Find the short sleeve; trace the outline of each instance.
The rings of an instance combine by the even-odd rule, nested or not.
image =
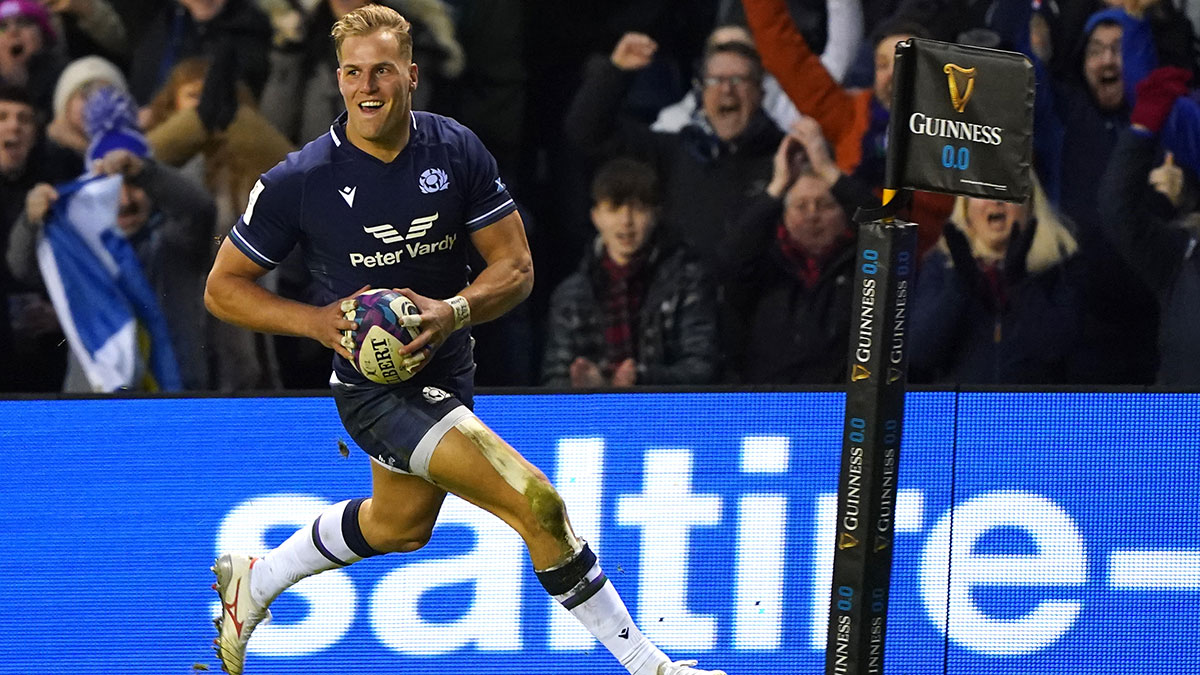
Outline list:
[[[499,174],[495,159],[473,132],[463,126],[462,131],[462,140],[463,166],[465,170],[464,182],[467,202],[465,225],[469,231],[476,231],[501,219],[516,210],[516,206]]]
[[[300,195],[298,177],[289,177],[279,181],[271,181],[265,174],[255,185],[249,195],[246,211],[231,230],[230,238],[240,251],[256,263],[267,269],[274,269],[292,249],[298,240],[300,225]]]

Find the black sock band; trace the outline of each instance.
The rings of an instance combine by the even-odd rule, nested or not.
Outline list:
[[[583,549],[573,560],[553,570],[535,572],[538,579],[549,594],[555,596],[566,594],[584,580],[587,573],[597,563],[597,558],[585,542]]]
[[[590,599],[603,588],[604,584],[608,581],[606,576],[602,571],[596,578],[589,582],[581,582],[580,587],[577,592],[561,599],[561,605],[569,611]]]
[[[367,498],[358,498],[349,502],[343,512],[342,519],[342,532],[347,546],[359,557],[364,558],[380,555],[380,551],[375,550],[365,539],[358,521],[358,515],[361,505]]]

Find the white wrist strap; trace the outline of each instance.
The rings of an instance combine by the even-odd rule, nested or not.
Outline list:
[[[457,330],[470,323],[471,310],[468,301],[462,296],[457,295],[443,301],[451,306],[454,313],[454,330]]]

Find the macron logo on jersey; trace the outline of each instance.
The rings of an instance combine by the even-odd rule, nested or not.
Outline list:
[[[355,185],[355,187],[345,186],[339,190],[339,193],[346,202],[349,207],[353,208],[353,204],[357,188]]]
[[[373,226],[364,226],[363,230],[386,243],[393,243],[410,239],[416,239],[422,237],[432,226],[439,216],[439,212],[429,216],[421,217],[413,220],[406,234],[402,235],[392,224],[384,224]]]

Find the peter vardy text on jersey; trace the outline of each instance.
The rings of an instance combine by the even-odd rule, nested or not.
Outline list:
[[[378,251],[370,254],[356,253],[349,253],[350,264],[356,267],[360,265],[370,268],[398,264],[403,260],[406,253],[410,259],[436,252],[447,251],[453,247],[458,235],[454,234],[447,234],[441,241],[430,244],[417,243],[407,244],[402,248],[386,252]]]

